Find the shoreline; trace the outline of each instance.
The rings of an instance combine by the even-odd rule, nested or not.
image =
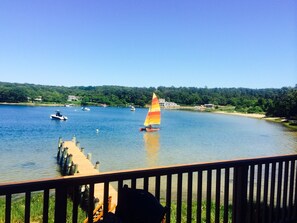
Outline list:
[[[171,108],[167,109],[170,110],[185,110],[203,112],[208,112],[218,114],[233,115],[245,117],[255,118],[269,120],[275,120],[282,119],[279,117],[266,117],[264,114],[250,113],[231,112],[225,111],[217,111],[213,110],[201,111],[197,110],[194,106],[179,106],[181,107]],[[38,106],[43,107],[41,106],[48,107],[52,106],[55,107],[65,107],[65,104],[59,104],[51,103],[47,104],[41,103],[16,103],[0,102],[0,105],[6,105],[25,106]],[[78,105],[73,105],[76,106],[80,106]],[[165,110],[167,110],[166,107]]]
[[[201,112],[208,112],[218,114],[230,115],[234,115],[238,116],[254,118],[260,119],[264,119],[268,118],[264,115],[266,114],[252,113],[245,113],[235,112],[221,111],[217,111],[214,109],[201,110],[197,110],[194,106],[180,106],[179,108],[175,108],[175,109],[180,110],[185,110]],[[279,119],[279,117],[272,117],[272,119]],[[174,109],[173,107],[172,109]]]
[[[243,113],[237,112],[231,111],[233,112],[223,111],[207,110],[201,111],[197,110],[194,106],[180,106],[175,108],[171,108],[168,110],[184,110],[200,112],[208,112],[216,114],[229,115],[239,116],[243,117],[261,119],[267,121],[269,121],[281,124],[286,127],[294,131],[297,131],[297,126],[295,125],[290,125],[290,121],[282,117],[266,117],[265,114],[251,113]],[[48,107],[52,106],[53,107],[65,107],[65,104],[59,104],[51,103],[47,104],[41,103],[14,103],[0,102],[0,105],[4,105],[23,106],[33,106]],[[76,106],[80,106],[78,105],[73,105]]]
[[[0,105],[7,105],[22,106],[33,106],[48,107],[52,106],[53,107],[64,107],[64,104],[57,104],[51,103],[47,104],[31,103],[30,102],[26,103],[12,103],[4,102],[0,102]]]
[[[244,117],[260,119],[267,121],[276,123],[280,124],[289,129],[292,131],[297,132],[297,127],[296,125],[292,125],[290,120],[285,119],[287,118],[279,117],[268,117],[263,114],[250,114],[246,113],[232,112],[216,111],[212,112],[212,113],[228,115],[232,115]]]
[[[281,124],[292,131],[297,132],[297,125],[295,124],[291,124],[295,122],[292,122],[292,120],[289,120],[283,117],[268,117],[264,114],[254,113],[242,113],[233,111],[227,112],[229,111],[224,111],[206,110],[200,111],[194,108],[195,107],[185,106],[181,106],[176,110],[184,110],[193,111],[204,112],[208,112],[216,114],[229,115],[239,116],[248,118],[252,118],[259,119],[267,121],[276,123]]]
[[[233,112],[217,111],[215,111],[211,112],[217,114],[232,115],[246,117],[253,118],[262,119],[266,119],[264,120],[269,119],[263,114],[251,113],[247,113]],[[278,117],[274,117],[271,119],[278,119]]]

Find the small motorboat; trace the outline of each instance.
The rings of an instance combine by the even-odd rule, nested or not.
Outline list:
[[[82,110],[85,111],[90,111],[90,108],[86,107],[82,107]]]
[[[136,110],[134,106],[131,106],[130,109],[131,111],[135,111]]]
[[[66,104],[63,106],[68,107],[72,107],[74,105],[72,104]]]
[[[50,117],[51,119],[62,120],[67,120],[68,118],[60,113],[60,111],[56,111],[56,113],[51,115]]]

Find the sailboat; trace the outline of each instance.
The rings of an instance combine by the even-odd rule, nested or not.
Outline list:
[[[151,126],[154,125],[160,125],[161,121],[161,115],[159,102],[157,97],[155,93],[153,93],[152,102],[143,125],[146,127],[140,128],[140,131],[154,132],[160,130],[160,128]]]

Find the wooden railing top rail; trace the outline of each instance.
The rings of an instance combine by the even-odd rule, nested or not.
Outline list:
[[[139,178],[155,176],[161,176],[169,174],[175,174],[187,172],[201,171],[206,170],[223,168],[227,168],[246,165],[253,165],[269,163],[274,162],[280,162],[292,160],[297,160],[297,154],[288,154],[290,155],[273,156],[269,157],[251,158],[247,159],[233,160],[214,162],[209,162],[189,164],[169,166],[153,168],[148,168],[142,169],[121,171],[113,172],[109,172],[101,173],[97,175],[79,176],[71,176],[60,178],[41,179],[39,180],[19,182],[13,182],[0,184],[0,195],[19,193],[22,193],[28,191],[35,191],[54,188],[72,185],[74,186],[93,183],[102,183],[108,181],[115,181],[128,179],[135,178]]]

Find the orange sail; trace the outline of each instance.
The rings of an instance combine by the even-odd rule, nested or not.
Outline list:
[[[145,126],[154,125],[152,124],[160,125],[161,121],[161,117],[160,108],[159,102],[157,97],[154,92],[153,94],[152,101],[151,107],[150,107],[145,120],[144,124]]]

